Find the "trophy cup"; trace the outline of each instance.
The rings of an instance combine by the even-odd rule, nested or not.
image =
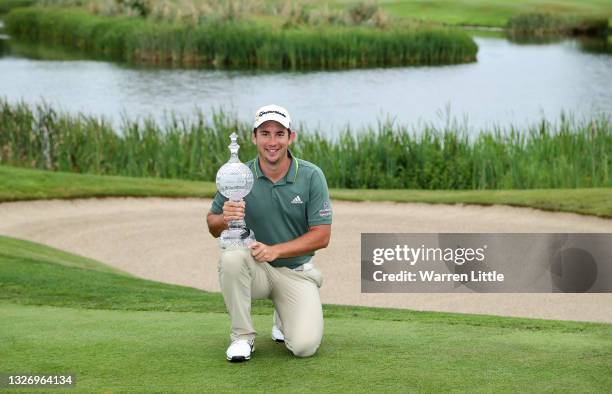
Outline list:
[[[228,147],[231,153],[231,156],[227,163],[222,166],[217,173],[216,178],[216,185],[219,193],[228,198],[230,201],[239,202],[251,191],[254,181],[253,173],[248,167],[239,160],[238,151],[240,147],[237,143],[237,135],[235,132],[230,135],[231,143]],[[220,236],[219,241],[221,249],[227,249],[231,247],[248,248],[255,240],[254,234],[251,230],[247,228],[244,219],[232,220],[228,225],[228,229],[223,231]]]

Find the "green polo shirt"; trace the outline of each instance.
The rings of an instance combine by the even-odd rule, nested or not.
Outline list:
[[[332,212],[326,180],[320,168],[309,162],[292,157],[290,168],[285,176],[274,184],[263,174],[257,158],[245,163],[252,170],[255,180],[251,192],[244,198],[246,205],[245,220],[248,227],[254,231],[256,240],[265,244],[272,245],[292,240],[306,233],[312,225],[332,224]],[[314,252],[305,255],[288,258],[280,258],[270,263],[277,268],[283,266],[294,268],[309,261]],[[222,214],[222,207],[227,198],[217,192],[213,201],[211,211],[215,214]]]

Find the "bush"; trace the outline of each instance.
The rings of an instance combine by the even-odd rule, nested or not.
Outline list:
[[[551,14],[529,13],[515,16],[509,19],[507,26],[509,33],[516,36],[547,36],[551,35],[572,36],[580,35],[601,36],[607,35],[608,23],[607,18],[595,18],[567,17]]]

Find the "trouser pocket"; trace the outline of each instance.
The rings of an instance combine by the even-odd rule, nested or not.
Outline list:
[[[315,268],[312,269],[303,273],[314,282],[319,288],[322,286],[323,282],[323,277],[322,273],[319,269]]]

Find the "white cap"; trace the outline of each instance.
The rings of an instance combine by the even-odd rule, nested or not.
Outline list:
[[[256,111],[255,115],[254,128],[258,127],[265,122],[271,120],[275,121],[283,125],[285,128],[290,129],[291,125],[291,119],[289,113],[286,109],[282,107],[277,105],[271,104],[262,107]]]

